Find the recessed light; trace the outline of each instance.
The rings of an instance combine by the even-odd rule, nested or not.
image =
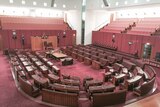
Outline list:
[[[10,3],[13,3],[13,0],[9,0]]]
[[[134,3],[138,3],[138,0],[135,0]]]
[[[119,4],[119,2],[116,2],[116,6],[120,5]]]
[[[47,5],[47,3],[44,3],[45,8]]]
[[[25,1],[23,0],[22,1],[23,6],[25,3]]]
[[[129,3],[126,1],[123,3],[126,5]]]
[[[63,4],[63,8],[66,8],[66,6],[67,5]]]
[[[37,5],[37,2],[33,1],[33,5]]]
[[[101,7],[102,8],[105,6],[102,4]]]
[[[54,7],[57,7],[57,4],[54,4]]]
[[[148,2],[150,2],[150,0],[145,0]]]

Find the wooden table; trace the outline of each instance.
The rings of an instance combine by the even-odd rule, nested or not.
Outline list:
[[[62,53],[57,52],[50,54],[56,59],[60,59],[68,57],[67,56],[67,55]]]

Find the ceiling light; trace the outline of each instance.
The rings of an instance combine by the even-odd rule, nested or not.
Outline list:
[[[134,3],[138,3],[138,0],[135,0]]]
[[[148,2],[151,0],[146,0]]]
[[[36,3],[34,0],[33,5],[37,5],[37,1]]]
[[[23,6],[25,3],[25,1],[23,0],[22,1]]]
[[[126,5],[129,3],[126,1],[123,3]]]
[[[13,3],[13,0],[9,0],[10,3]]]
[[[66,8],[66,5],[63,4],[63,8]]]
[[[57,4],[54,4],[54,7],[57,7]]]
[[[105,6],[102,4],[101,7],[102,8]]]
[[[45,8],[47,5],[47,3],[44,3]]]
[[[116,2],[116,6],[120,5],[119,4],[119,2]]]

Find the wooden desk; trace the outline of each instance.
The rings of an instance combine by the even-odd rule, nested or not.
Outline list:
[[[32,75],[36,74],[34,72],[36,69],[32,66],[26,66],[25,68],[27,72],[31,75]]]
[[[90,94],[95,93],[96,93],[103,92],[101,93],[106,92],[113,92],[115,88],[115,85],[111,84],[107,85],[95,86],[90,86],[88,90]]]
[[[126,76],[126,74],[118,74],[120,75],[113,76],[113,81],[112,79],[113,84],[118,85],[120,84],[118,83],[122,83],[124,80]]]
[[[79,89],[80,90],[78,86],[62,85],[64,84],[62,84],[54,83],[52,86],[53,89],[56,90],[64,92],[68,92],[79,93]]]
[[[131,88],[131,90],[135,87],[139,85],[139,83],[142,78],[142,76],[138,75],[130,79],[125,81],[125,85],[126,89],[130,90]]]
[[[33,64],[32,63],[27,61],[25,61],[21,63],[25,66],[29,66]]]
[[[34,62],[37,62],[38,60],[38,59],[34,57],[30,59]]]
[[[48,86],[48,79],[43,77],[43,78],[37,75],[32,75],[33,80],[34,78],[34,84],[35,82],[36,86],[37,84],[40,89],[43,88],[47,88]]]
[[[52,74],[48,74],[48,78],[52,81],[50,82],[59,82],[60,81],[60,77],[56,75]]]
[[[26,58],[20,58],[21,63],[22,62],[27,61],[29,60]]]
[[[44,64],[40,61],[38,61],[34,63],[38,66],[38,67],[43,65]]]
[[[70,85],[79,86],[80,85],[80,81],[76,80],[68,79],[64,79],[60,81],[62,82],[62,84]]]
[[[52,66],[52,71],[53,69],[54,73],[58,74],[60,77],[60,69],[56,66]]]
[[[53,65],[53,63],[49,61],[48,60],[47,65],[51,68]]]
[[[99,80],[89,80],[91,81],[86,81],[85,86],[87,90],[89,86],[96,86],[104,84],[103,83],[103,81]]]
[[[46,74],[50,73],[48,71],[48,67],[47,67],[44,65],[43,65],[39,67],[42,72],[42,73]]]

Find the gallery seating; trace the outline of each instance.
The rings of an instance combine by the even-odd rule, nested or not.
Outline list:
[[[74,107],[78,107],[78,94],[74,93],[59,92],[57,91],[45,89],[43,89],[42,92],[42,101],[53,104],[58,105],[65,106]]]

